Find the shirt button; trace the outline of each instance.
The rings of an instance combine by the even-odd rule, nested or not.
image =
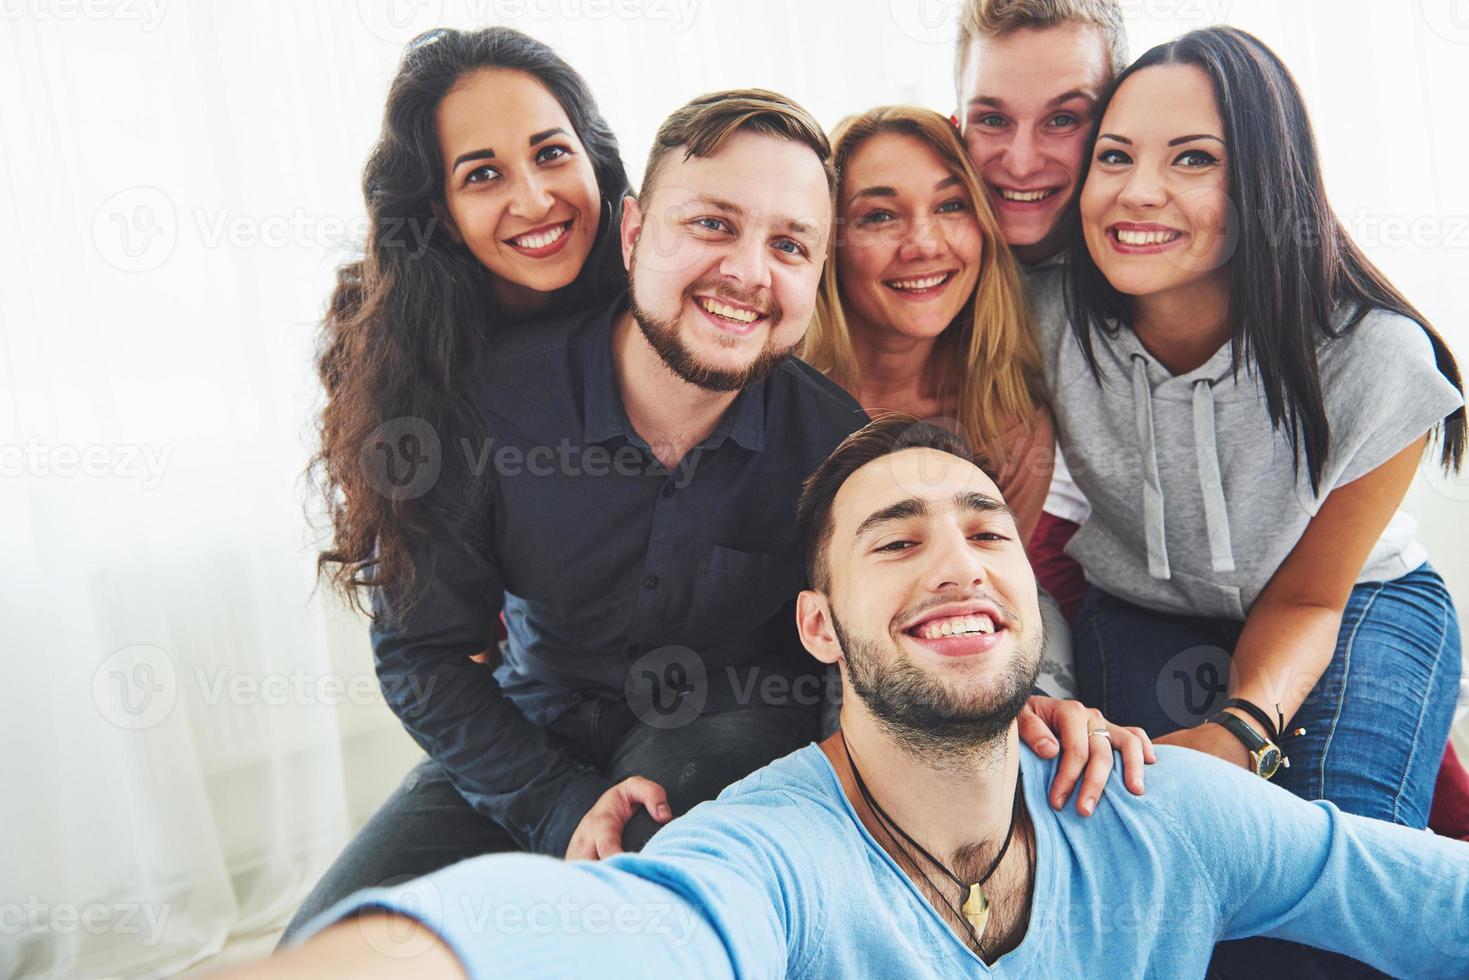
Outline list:
[[[650,590],[655,589],[659,586],[659,577],[649,575],[643,581],[643,585],[645,588]]]

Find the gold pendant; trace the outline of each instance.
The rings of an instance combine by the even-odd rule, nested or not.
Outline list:
[[[989,901],[978,883],[970,885],[969,893],[961,908],[962,913],[974,931],[976,942],[982,941],[989,914]]]

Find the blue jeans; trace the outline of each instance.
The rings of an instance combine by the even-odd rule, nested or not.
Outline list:
[[[1328,799],[1345,811],[1419,828],[1426,827],[1435,782],[1452,721],[1461,668],[1460,629],[1452,601],[1440,576],[1426,563],[1396,580],[1358,584],[1349,595],[1332,660],[1287,729],[1306,728],[1305,735],[1281,740],[1292,766],[1279,770],[1273,781],[1305,799]],[[1226,698],[1233,650],[1243,626],[1242,622],[1175,615],[1144,609],[1092,587],[1081,606],[1074,635],[1079,700],[1102,711],[1112,723],[1141,726],[1153,737],[1200,723],[1219,709]],[[1361,976],[1361,965],[1308,947],[1257,938],[1218,945],[1211,977]]]
[[[727,785],[817,739],[820,718],[818,706],[756,704],[701,716],[674,730],[644,725],[625,702],[595,697],[583,700],[547,728],[569,755],[594,767],[614,783],[637,774],[663,785],[675,817],[718,794]],[[467,804],[441,767],[426,756],[355,836],[293,916],[280,941],[283,948],[313,917],[360,889],[394,884],[430,873],[470,857],[520,849],[507,830]],[[629,851],[640,850],[660,827],[641,807],[624,829],[622,846]]]

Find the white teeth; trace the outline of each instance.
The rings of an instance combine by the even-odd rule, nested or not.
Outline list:
[[[1005,189],[1001,189],[1000,193],[1004,199],[1019,202],[1034,202],[1044,199],[1052,194],[1052,190],[1044,190],[1023,192]]]
[[[980,613],[979,615],[961,616],[932,621],[923,625],[918,632],[919,636],[926,639],[936,639],[941,637],[971,634],[990,634],[996,631],[992,617]]]
[[[912,279],[890,280],[885,283],[894,288],[905,290],[919,290],[931,288],[941,284],[949,277],[950,273],[943,273],[931,276]]]
[[[1138,231],[1119,228],[1115,230],[1116,237],[1122,244],[1137,245],[1147,245],[1167,243],[1180,237],[1181,233],[1174,231]]]
[[[516,246],[529,249],[537,249],[546,247],[558,241],[566,232],[567,226],[563,224],[557,226],[548,232],[532,235],[521,236],[510,240]]]
[[[708,312],[743,323],[751,323],[759,318],[759,314],[751,310],[740,309],[708,299],[701,298],[697,301],[701,307]]]

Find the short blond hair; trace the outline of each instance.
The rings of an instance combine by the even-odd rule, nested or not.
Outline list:
[[[955,57],[955,81],[959,85],[969,45],[978,37],[998,38],[1020,29],[1045,29],[1069,23],[1079,23],[1094,26],[1102,32],[1112,76],[1120,74],[1129,64],[1127,36],[1119,0],[966,0],[960,12]]]
[[[750,88],[710,93],[696,98],[672,113],[659,128],[649,155],[638,197],[645,204],[665,159],[676,149],[684,149],[684,159],[714,155],[737,132],[746,131],[803,144],[811,148],[821,162],[831,193],[835,192],[836,180],[831,164],[831,147],[824,130],[809,112],[793,100],[769,90]]]

